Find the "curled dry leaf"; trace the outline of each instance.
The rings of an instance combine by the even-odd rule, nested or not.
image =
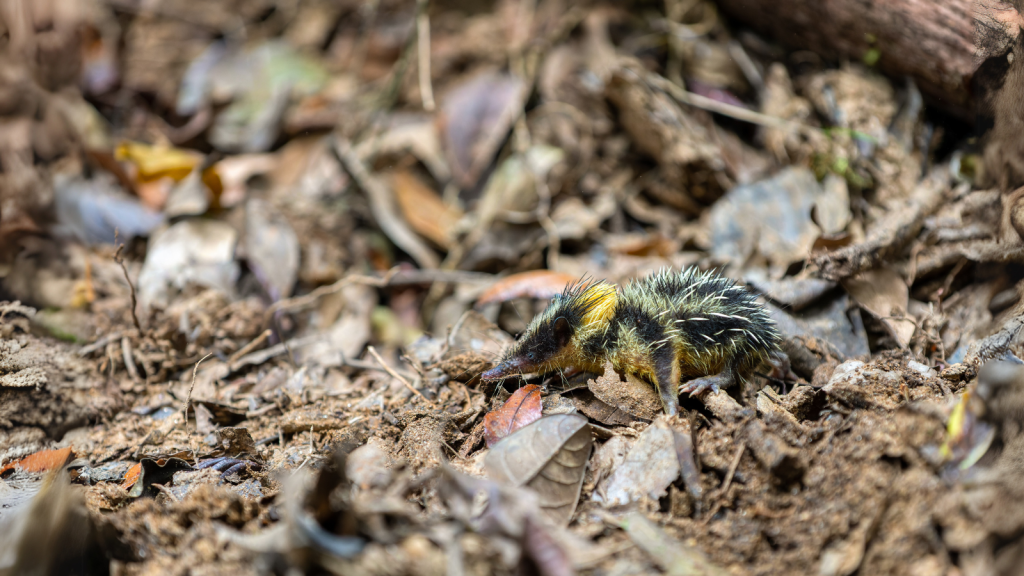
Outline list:
[[[540,388],[536,385],[530,384],[516,391],[500,408],[485,415],[484,420],[484,436],[488,447],[495,445],[498,441],[510,435],[514,432],[540,419],[542,415]]]
[[[566,285],[576,280],[577,276],[567,273],[548,270],[535,270],[510,275],[496,282],[481,294],[477,301],[477,308],[492,303],[509,301],[517,298],[528,297],[540,299],[549,299],[562,292]]]
[[[540,507],[554,521],[562,525],[567,524],[575,511],[593,442],[591,432],[586,418],[575,414],[560,414],[545,417],[523,428],[492,448],[485,458],[485,467],[489,477],[518,486],[527,486],[538,494]]]
[[[137,498],[144,495],[154,497],[157,493],[152,484],[166,484],[172,480],[174,473],[194,469],[183,459],[175,457],[156,459],[143,458],[140,463],[130,468],[121,487],[128,491],[129,498]]]
[[[462,212],[456,208],[445,204],[437,193],[409,172],[404,170],[395,173],[392,178],[393,187],[398,204],[403,216],[413,230],[439,246],[447,248],[451,246],[458,221],[462,216]]]

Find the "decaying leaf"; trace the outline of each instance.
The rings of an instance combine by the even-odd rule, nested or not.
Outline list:
[[[246,204],[246,225],[244,243],[246,259],[269,296],[274,301],[290,296],[296,281],[299,267],[300,251],[299,241],[296,233],[286,218],[265,201],[258,199],[250,199]]]
[[[901,276],[890,268],[880,268],[874,270],[863,272],[842,282],[843,286],[860,306],[882,322],[896,340],[900,347],[906,349],[916,328],[915,321],[906,313],[909,300],[909,291],[905,282]]]
[[[137,466],[129,470],[121,487],[128,491],[129,498],[137,498],[143,496],[154,496],[157,492],[152,484],[165,484],[171,481],[176,472],[194,469],[184,460],[177,457],[155,459],[151,458],[143,458]]]
[[[821,306],[798,313],[792,313],[770,303],[766,305],[782,334],[788,337],[813,337],[827,343],[831,347],[847,357],[861,356],[869,353],[867,338],[858,309],[847,312],[849,297],[844,295],[825,303]]]
[[[518,298],[527,297],[539,299],[549,299],[561,293],[566,285],[578,279],[577,277],[569,273],[546,270],[535,270],[510,275],[496,282],[481,294],[477,300],[477,307],[496,302],[506,302]]]
[[[74,452],[71,447],[67,447],[60,449],[39,451],[18,460],[13,461],[6,464],[0,468],[0,477],[11,470],[19,470],[36,473],[43,472],[62,467],[75,458]]]
[[[660,400],[653,386],[627,373],[625,381],[617,374],[611,364],[607,362],[604,374],[587,382],[587,386],[597,399],[608,405],[640,420],[652,421],[662,412]]]
[[[408,171],[395,172],[392,179],[396,199],[403,216],[414,231],[441,247],[449,248],[455,236],[456,226],[462,215],[461,211],[445,204],[437,193]]]
[[[665,416],[661,416],[651,425],[647,427],[629,451],[625,459],[595,491],[592,498],[607,507],[621,506],[645,498],[657,499],[665,495],[668,485],[680,476],[681,467],[676,453],[674,434]]]
[[[439,121],[446,153],[454,176],[463,188],[472,188],[490,163],[517,115],[521,112],[526,94],[526,84],[517,76],[493,72],[484,72],[457,87],[444,98]]]
[[[603,424],[609,426],[620,425],[627,426],[639,419],[599,399],[590,390],[574,390],[570,400],[579,411]]]
[[[502,439],[510,435],[514,432],[540,419],[542,414],[540,387],[531,384],[517,390],[500,408],[485,415],[484,419],[485,439],[488,447],[492,446]]]
[[[519,569],[537,570],[542,576],[570,576],[574,573],[566,544],[567,534],[557,526],[553,526],[542,515],[545,511],[539,507],[537,493],[519,486],[502,485],[494,481],[461,474],[446,464],[442,469],[442,476],[438,486],[438,492],[455,518],[478,533],[484,534],[499,543],[510,541],[521,543],[523,555],[505,560],[507,565],[519,564]],[[477,505],[480,494],[487,494],[487,506],[481,511]]]
[[[151,305],[166,306],[174,294],[192,284],[212,287],[231,295],[241,270],[234,256],[238,233],[227,223],[211,220],[185,220],[159,232],[151,238],[146,260],[138,279],[139,298],[144,308]]]
[[[755,254],[767,259],[777,275],[792,263],[807,257],[815,240],[819,235],[819,229],[811,220],[811,208],[823,198],[824,194],[813,173],[803,168],[789,168],[766,180],[734,188],[712,207],[709,214],[711,231],[712,253],[718,260],[739,266],[744,264]]]
[[[129,162],[134,168],[138,182],[149,182],[166,177],[178,182],[187,177],[202,160],[202,155],[192,151],[165,146],[152,146],[142,143],[126,141],[118,145],[115,155],[116,159]]]
[[[592,448],[592,435],[586,418],[572,414],[559,414],[545,417],[523,428],[491,448],[485,459],[485,466],[489,477],[518,486],[527,486],[537,493],[542,510],[555,522],[564,525],[570,521],[577,505],[587,462]]]

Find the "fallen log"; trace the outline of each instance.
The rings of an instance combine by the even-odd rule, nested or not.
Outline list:
[[[975,111],[973,76],[982,64],[993,58],[1004,58],[1019,40],[1021,17],[1014,3],[986,0],[717,0],[723,11],[739,21],[791,48],[810,50],[825,58],[835,60],[873,60],[880,71],[893,77],[912,77],[931,104],[964,119],[973,119]]]

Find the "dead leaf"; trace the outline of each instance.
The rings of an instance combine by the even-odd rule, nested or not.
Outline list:
[[[452,172],[459,185],[466,189],[474,187],[485,169],[489,166],[515,119],[522,110],[527,91],[525,83],[519,78],[509,74],[494,72],[486,72],[476,76],[453,90],[444,99],[438,121],[441,127],[442,139]]]
[[[915,322],[908,315],[909,290],[903,278],[896,272],[888,268],[873,269],[842,281],[843,286],[860,306],[881,321],[903,350],[907,348],[916,328]]]
[[[0,476],[10,471],[19,469],[28,472],[39,473],[62,467],[75,458],[75,454],[70,446],[62,449],[39,451],[20,459],[8,463],[0,468]]]
[[[571,401],[579,411],[605,425],[610,426],[618,425],[626,426],[639,419],[599,399],[590,390],[573,390]]]
[[[858,357],[869,353],[867,338],[860,316],[860,311],[855,308],[848,315],[847,310],[850,297],[843,295],[812,310],[793,314],[769,302],[765,304],[782,334],[787,337],[814,337],[827,342],[844,355],[848,357]]]
[[[627,373],[625,382],[617,374],[611,364],[607,363],[603,375],[589,381],[587,385],[596,398],[609,405],[622,411],[638,420],[653,421],[662,411],[661,402],[653,386]]]
[[[505,302],[518,298],[528,297],[539,299],[550,299],[564,291],[565,286],[577,280],[577,276],[567,273],[548,270],[535,270],[510,275],[496,282],[486,290],[478,297],[476,305],[478,308],[488,304],[499,302]]]
[[[152,146],[137,142],[126,141],[119,144],[115,152],[115,159],[128,162],[134,167],[137,181],[142,183],[151,182],[167,177],[175,181],[180,181],[190,174],[195,167],[202,161],[202,155],[192,151],[164,146]]]
[[[141,463],[136,463],[129,468],[124,477],[121,486],[125,491],[129,491],[138,481],[142,476],[142,467]]]
[[[252,198],[245,205],[245,232],[244,245],[246,259],[257,278],[273,302],[290,296],[297,279],[300,256],[299,239],[291,225],[281,212],[262,199]]]
[[[235,248],[237,241],[237,232],[228,224],[220,221],[195,219],[182,221],[154,235],[150,241],[144,265],[138,279],[139,302],[144,308],[154,304],[165,306],[169,304],[172,296],[190,284],[196,284],[218,289],[225,294],[232,294],[241,269],[235,258]]]
[[[156,496],[157,490],[151,485],[156,484],[166,484],[170,482],[176,472],[194,469],[184,460],[177,457],[156,459],[150,458],[143,458],[140,463],[130,469],[121,487],[128,491],[129,498],[138,498],[142,496]],[[127,482],[130,474],[132,483]]]
[[[667,488],[680,474],[680,464],[676,453],[674,433],[665,417],[661,416],[651,425],[647,427],[627,454],[625,459],[593,493],[592,499],[608,507],[623,505],[637,501],[644,497],[657,499],[667,494]]]
[[[113,243],[116,230],[119,240],[127,241],[139,236],[146,236],[164,221],[164,216],[141,203],[139,199],[122,192],[111,179],[95,178],[88,180],[80,178],[70,178],[61,175],[54,179],[54,207],[57,219],[55,230],[58,234],[70,236],[88,244]]]
[[[717,260],[741,266],[756,254],[764,257],[772,266],[773,276],[780,276],[790,264],[806,258],[820,232],[811,219],[811,209],[824,195],[813,173],[805,168],[786,168],[773,177],[751,184],[735,187],[710,209],[709,217],[712,245],[712,254]]]
[[[586,418],[576,414],[560,414],[545,417],[521,429],[493,447],[483,461],[489,477],[518,486],[527,486],[538,494],[541,508],[554,522],[564,525],[570,521],[577,505],[587,462],[592,448],[592,435]]]
[[[540,390],[539,386],[530,384],[516,391],[500,408],[485,415],[484,420],[485,431],[484,435],[488,448],[517,430],[539,419],[542,415]]]
[[[414,231],[441,247],[450,248],[453,241],[457,223],[462,216],[462,211],[445,204],[437,193],[409,172],[403,170],[395,173],[392,178],[396,199],[403,216]]]

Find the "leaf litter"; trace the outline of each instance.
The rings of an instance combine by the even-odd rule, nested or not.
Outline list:
[[[0,19],[11,40],[0,51],[0,518],[0,573],[75,573],[640,574],[1014,574],[1024,554],[1020,480],[1024,258],[1012,179],[970,171],[983,162],[956,118],[935,113],[910,80],[884,77],[869,64],[832,64],[778,47],[718,13],[712,1],[614,6],[505,1],[468,10],[453,3],[193,0],[156,4],[14,0]],[[550,299],[581,276],[622,282],[668,267],[715,268],[757,293],[779,326],[794,374],[782,380],[759,374],[727,392],[683,399],[680,416],[666,417],[652,385],[631,374],[523,374],[496,384],[479,379]]]

